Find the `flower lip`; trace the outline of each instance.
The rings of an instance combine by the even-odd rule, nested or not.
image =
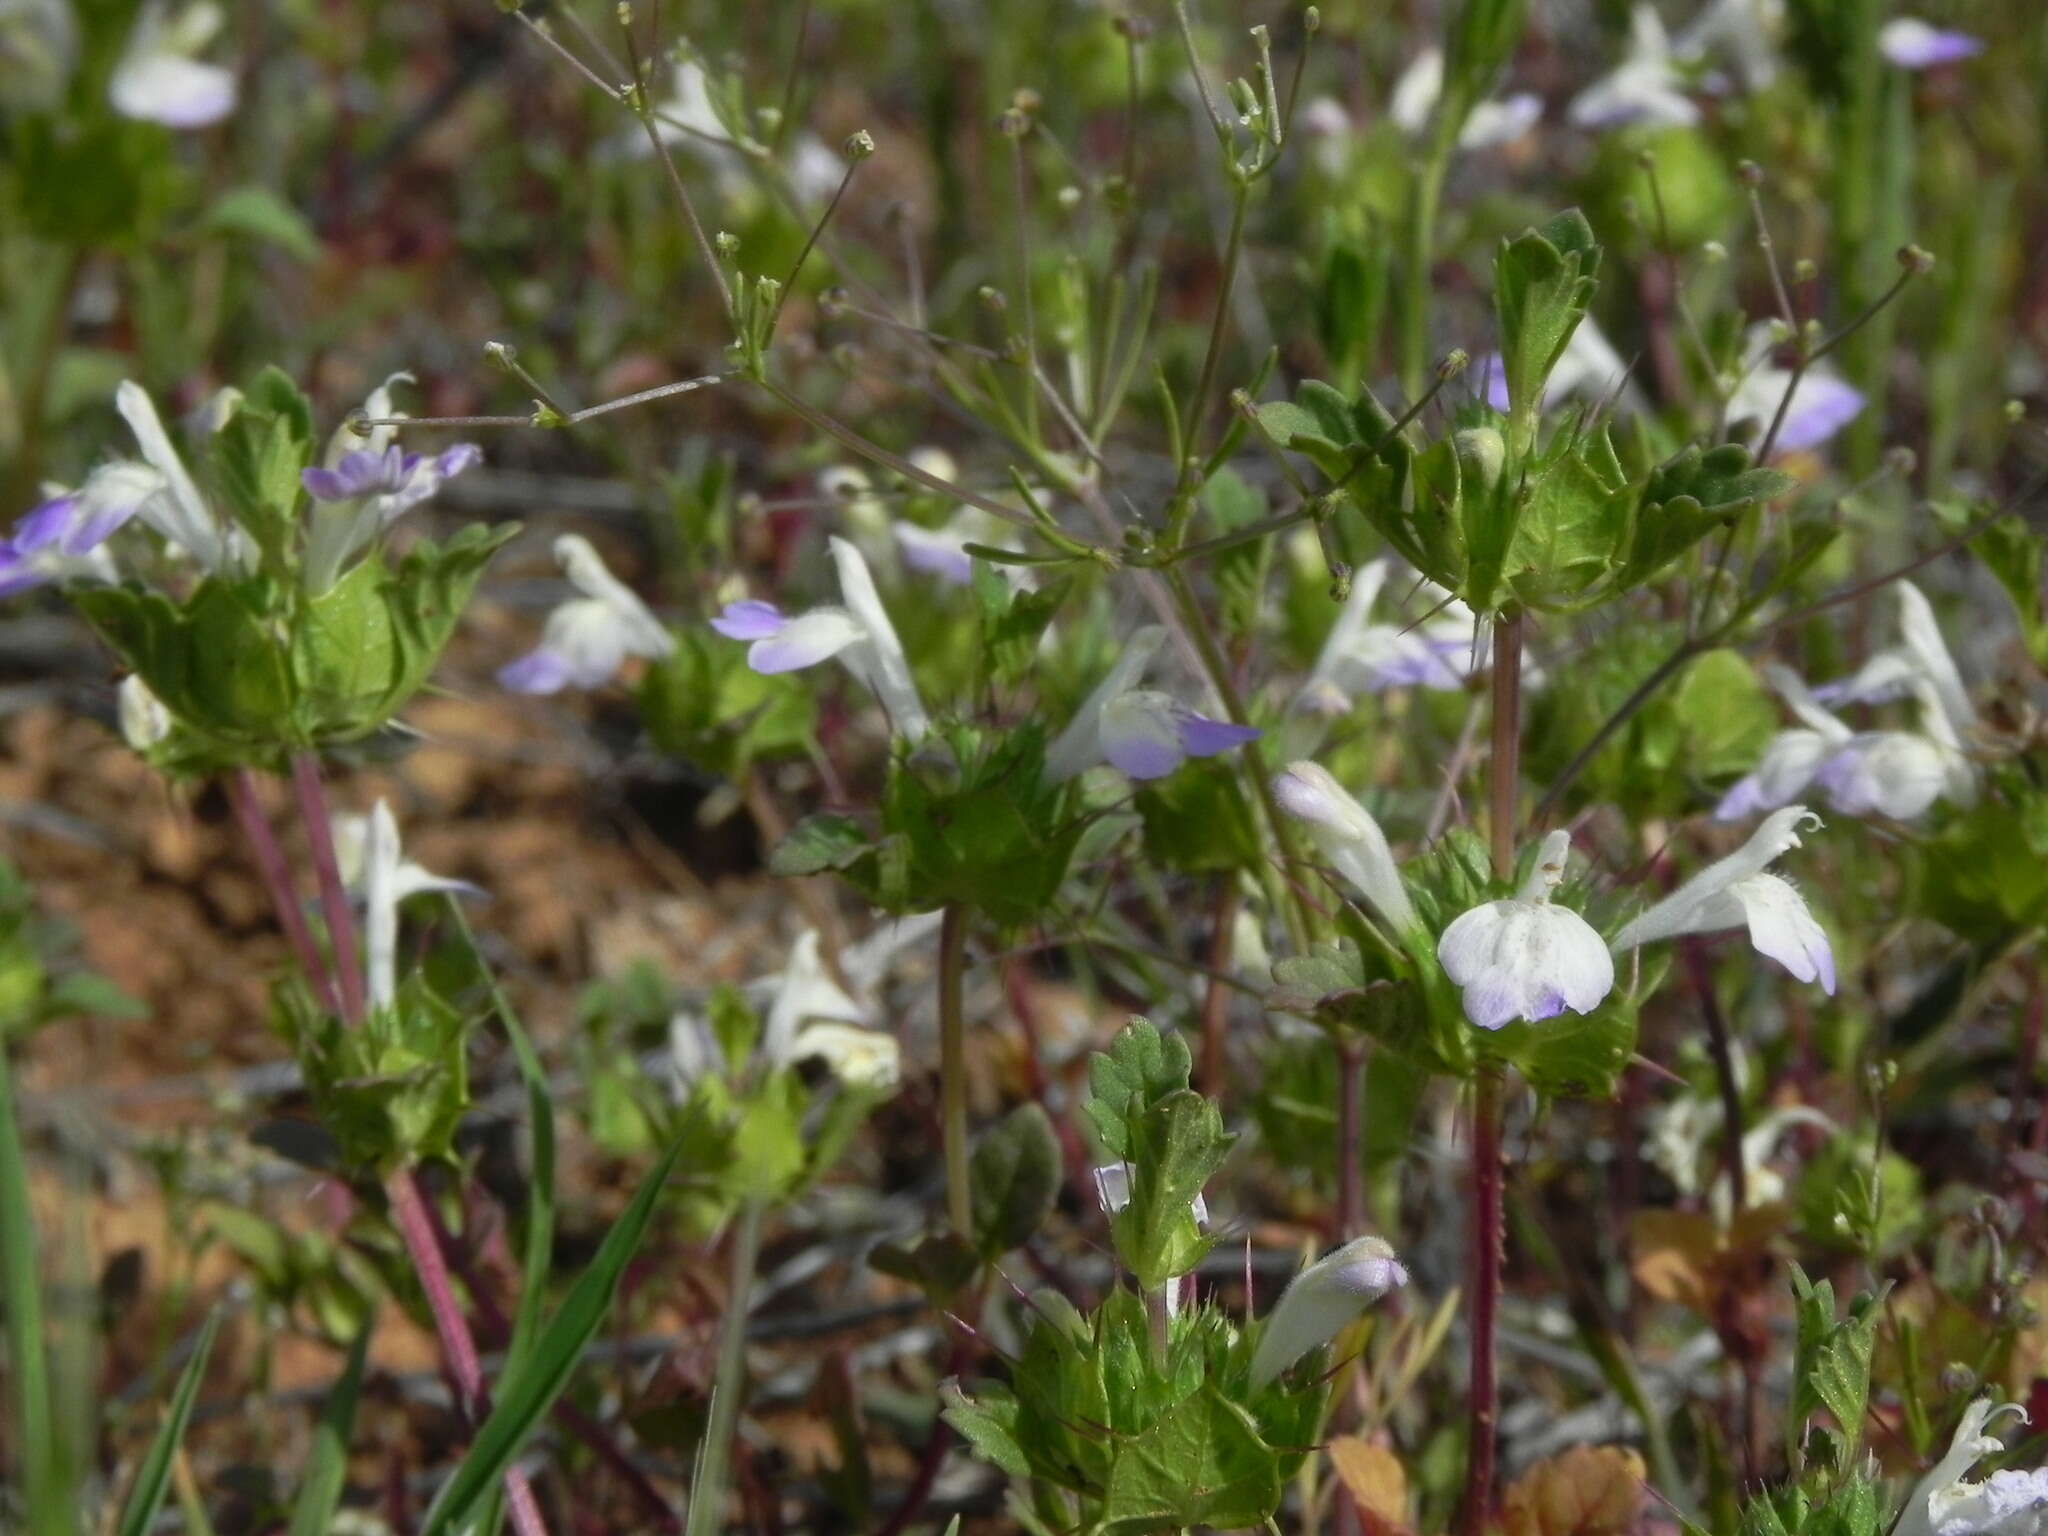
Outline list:
[[[758,599],[743,599],[728,603],[721,613],[709,621],[711,628],[726,638],[742,641],[752,641],[770,638],[782,632],[788,621],[775,604]]]

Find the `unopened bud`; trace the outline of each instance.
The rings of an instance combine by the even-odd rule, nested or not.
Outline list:
[[[2004,402],[2002,409],[2005,419],[2009,424],[2016,425],[2025,419],[2027,412],[2026,402],[2017,398],[2010,398]]]
[[[736,257],[740,248],[740,241],[738,236],[728,231],[721,230],[715,235],[713,243],[719,255],[729,260]]]
[[[1257,92],[1249,82],[1240,77],[1229,82],[1228,93],[1241,123],[1248,124],[1262,115],[1263,107]]]
[[[516,361],[517,355],[516,348],[503,342],[492,341],[486,343],[483,349],[486,360],[495,366],[509,372]]]
[[[1896,256],[1901,268],[1918,275],[1924,275],[1932,271],[1936,261],[1933,254],[1915,244],[1908,244],[1900,249]]]
[[[1700,257],[1709,264],[1721,264],[1729,258],[1727,248],[1722,242],[1715,240],[1707,240],[1700,248]]]
[[[846,311],[850,296],[845,288],[836,286],[823,291],[817,300],[819,312],[824,318],[831,319],[838,317]]]
[[[871,135],[865,130],[857,130],[844,141],[842,152],[847,160],[858,163],[874,155],[876,147]]]
[[[1056,202],[1062,210],[1070,211],[1079,206],[1083,199],[1083,192],[1078,186],[1068,184],[1060,187],[1055,195]]]
[[[1944,1395],[1959,1397],[1975,1391],[1979,1379],[1976,1372],[1967,1364],[1957,1361],[1952,1361],[1942,1369],[1939,1375],[1939,1383]]]
[[[1818,265],[1810,258],[1800,258],[1794,263],[1793,278],[1795,282],[1803,284],[1814,282],[1818,275]]]
[[[1884,456],[1885,466],[1889,472],[1903,479],[1911,477],[1917,467],[1917,456],[1911,448],[1903,445],[1896,445],[1887,450]]]
[[[1303,15],[1303,27],[1306,35],[1313,36],[1319,32],[1321,24],[1321,15],[1318,7],[1311,5],[1305,11]]]
[[[1007,298],[1001,290],[991,285],[982,285],[977,291],[977,299],[989,312],[1000,314],[1007,311]]]
[[[1765,179],[1764,172],[1756,162],[1745,159],[1738,163],[1737,172],[1738,178],[1745,187],[1756,188],[1761,186]]]
[[[1656,164],[1655,154],[1650,150],[1645,148],[1637,151],[1635,157],[1635,162],[1638,167],[1646,172],[1654,172]]]
[[[1450,351],[1439,362],[1435,371],[1435,376],[1439,382],[1447,383],[1457,377],[1466,370],[1470,361],[1469,354],[1462,348]]]
[[[1134,42],[1144,42],[1152,36],[1153,24],[1148,18],[1134,14],[1125,14],[1116,17],[1113,24],[1117,32],[1128,40]]]
[[[1305,1354],[1330,1342],[1371,1304],[1389,1291],[1406,1284],[1409,1276],[1389,1245],[1379,1237],[1361,1237],[1335,1250],[1295,1277],[1265,1322],[1250,1370],[1254,1390],[1268,1385]]]

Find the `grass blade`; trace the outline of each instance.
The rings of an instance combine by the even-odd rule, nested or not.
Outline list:
[[[584,1351],[608,1313],[621,1274],[642,1240],[656,1203],[681,1150],[680,1142],[671,1145],[606,1236],[591,1264],[576,1281],[518,1369],[503,1378],[497,1400],[468,1453],[444,1489],[423,1529],[422,1536],[444,1536],[464,1526],[487,1500],[526,1439],[565,1388]]]
[[[12,1082],[4,1038],[0,1040],[0,1306],[5,1308],[9,1363],[15,1386],[18,1467],[29,1531],[36,1536],[64,1536],[73,1529],[73,1502],[63,1486],[53,1429],[36,1235],[28,1190],[26,1162],[14,1114]]]
[[[116,1536],[146,1536],[156,1517],[169,1486],[174,1454],[180,1445],[215,1338],[221,1314],[217,1310],[209,1314],[196,1345],[178,1381],[168,1411],[140,1467],[115,1527]]]
[[[372,1325],[366,1320],[358,1331],[343,1372],[323,1411],[291,1520],[288,1536],[327,1536],[345,1484],[350,1441]]]

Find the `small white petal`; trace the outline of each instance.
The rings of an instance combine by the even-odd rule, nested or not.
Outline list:
[[[756,672],[770,675],[808,668],[867,641],[866,631],[850,614],[839,608],[818,608],[789,619],[777,634],[751,643],[748,655],[749,666]]]
[[[835,535],[829,542],[845,605],[867,634],[866,655],[848,655],[847,664],[877,694],[896,731],[914,744],[929,731],[929,720],[898,636],[875,588],[871,574],[857,546]]]
[[[169,437],[147,392],[131,381],[123,381],[116,389],[116,406],[136,439],[144,460],[164,479],[164,494],[150,498],[137,513],[208,571],[218,570],[226,558],[226,548],[212,515]]]
[[[1612,944],[1619,954],[1649,942],[1683,934],[1716,931],[1741,919],[1725,920],[1725,908],[1717,908],[1717,899],[1738,883],[1761,873],[1768,865],[1801,842],[1799,833],[1809,822],[1817,826],[1820,820],[1800,804],[1778,809],[1763,821],[1739,849],[1710,865],[1623,928]]]
[[[1913,820],[1928,810],[1950,784],[1949,763],[1935,741],[1908,732],[1884,731],[1859,734],[1821,766],[1816,776],[1837,809],[1854,817],[1878,814],[1897,820]]]
[[[1305,1354],[1328,1343],[1385,1293],[1406,1284],[1409,1276],[1389,1245],[1377,1236],[1355,1239],[1320,1259],[1295,1277],[1265,1322],[1251,1366],[1251,1382],[1255,1389],[1268,1385]]]
[[[900,1082],[900,1048],[894,1036],[882,1030],[860,1027],[840,1022],[820,1021],[806,1024],[796,1035],[786,1057],[789,1065],[812,1059],[823,1061],[835,1077],[848,1087],[867,1090],[889,1090]]]
[[[1384,834],[1376,820],[1318,764],[1300,760],[1272,780],[1279,807],[1306,823],[1318,849],[1399,935],[1420,926]]]
[[[1064,782],[1105,760],[1100,722],[1106,704],[1137,685],[1166,638],[1164,627],[1153,625],[1140,628],[1124,644],[1109,672],[1081,704],[1069,724],[1046,749],[1046,776],[1049,782]]]
[[[182,130],[205,127],[223,119],[233,111],[237,97],[235,76],[222,67],[162,52],[123,60],[109,81],[109,97],[116,111],[124,116]]]
[[[139,675],[132,675],[122,681],[117,691],[117,711],[119,724],[123,737],[134,750],[143,753],[161,742],[172,732],[173,720],[170,712]]]

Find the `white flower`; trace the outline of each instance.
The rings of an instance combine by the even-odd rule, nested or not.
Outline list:
[[[1708,1202],[1716,1218],[1725,1225],[1732,1215],[1732,1191],[1727,1177],[1721,1130],[1723,1116],[1718,1097],[1682,1096],[1652,1112],[1644,1144],[1649,1160],[1669,1177],[1681,1195],[1691,1197],[1701,1193],[1701,1168],[1709,1169]],[[1832,1133],[1834,1124],[1819,1111],[1805,1105],[1790,1105],[1768,1111],[1741,1138],[1739,1153],[1743,1164],[1747,1197],[1752,1206],[1773,1203],[1785,1197],[1785,1180],[1768,1162],[1780,1140],[1789,1129],[1803,1125]]]
[[[1674,43],[1674,53],[1683,60],[1697,60],[1717,49],[1731,56],[1744,88],[1753,92],[1767,87],[1777,75],[1778,63],[1775,39],[1783,24],[1783,0],[1712,0],[1680,33]]]
[[[1296,1275],[1263,1325],[1251,1368],[1251,1383],[1255,1390],[1267,1385],[1308,1352],[1325,1345],[1383,1295],[1408,1283],[1408,1273],[1384,1239],[1369,1235],[1346,1243]]]
[[[859,549],[836,535],[830,541],[844,605],[820,607],[788,618],[774,604],[753,599],[730,603],[710,626],[725,637],[750,642],[747,665],[756,672],[769,675],[802,669],[836,657],[847,670],[879,698],[895,730],[914,744],[927,733],[930,724],[903,650]]]
[[[513,692],[551,695],[566,687],[597,689],[615,676],[628,656],[662,658],[674,652],[675,640],[637,596],[611,573],[593,546],[580,534],[557,537],[554,554],[570,584],[582,595],[558,606],[549,616],[538,648],[498,670],[499,683]]]
[[[117,688],[117,718],[124,739],[137,753],[146,753],[170,735],[174,722],[168,709],[139,675],[129,675]]]
[[[1783,805],[1815,781],[1828,792],[1832,807],[1851,816],[1883,815],[1896,820],[1913,820],[1944,796],[1962,806],[1974,802],[1977,777],[1933,682],[1923,675],[1909,676],[1904,684],[1920,704],[1920,732],[1889,730],[1855,732],[1828,711],[1798,675],[1775,663],[1763,668],[1764,676],[1802,722],[1801,727],[1779,733],[1767,746],[1758,768],[1731,787],[1714,810],[1717,820],[1734,820]]]
[[[361,898],[365,913],[365,973],[371,1006],[389,1006],[395,998],[398,908],[409,896],[433,892],[482,895],[481,889],[467,882],[440,877],[403,858],[397,825],[387,802],[380,797],[367,817],[339,814],[329,822],[337,863],[343,882]]]
[[[1463,913],[1448,926],[1439,939],[1437,954],[1447,976],[1462,989],[1463,1012],[1475,1026],[1494,1030],[1518,1019],[1534,1022],[1554,1017],[1567,1009],[1583,1014],[1596,1008],[1613,987],[1613,958],[1597,933],[1578,913],[1551,903],[1550,896],[1562,879],[1570,848],[1570,833],[1561,829],[1546,836],[1536,866],[1517,897],[1490,902]]]
[[[1770,814],[1740,849],[1709,866],[1620,930],[1610,947],[1618,955],[1650,942],[1686,934],[1711,933],[1746,925],[1753,948],[1779,962],[1801,982],[1818,981],[1828,995],[1835,991],[1836,973],[1829,941],[1793,885],[1765,871],[1767,866],[1788,850],[1801,845],[1800,830],[1808,823],[1817,827],[1820,819],[1796,803]]]
[[[1773,454],[1815,449],[1841,431],[1861,412],[1866,398],[1824,362],[1811,363],[1793,386],[1794,372],[1771,361],[1772,346],[1768,324],[1751,328],[1746,345],[1747,365],[1727,403],[1726,414],[1730,423],[1756,422],[1760,440],[1784,405],[1784,418],[1773,445]],[[1789,404],[1785,404],[1788,388],[1791,392]]]
[[[210,573],[227,565],[234,543],[217,520],[172,443],[147,392],[131,381],[123,381],[116,390],[115,404],[137,441],[143,461],[115,460],[93,472],[79,494],[93,517],[135,516],[159,532],[176,549]]]
[[[1653,6],[1639,2],[1632,12],[1630,51],[1619,66],[1581,91],[1567,107],[1567,119],[1577,127],[1604,129],[1639,124],[1651,126],[1692,126],[1700,120],[1700,110],[1685,92],[1685,80],[1675,66],[1670,40]]]
[[[768,1061],[782,1065],[802,1058],[797,1042],[807,1026],[823,1021],[863,1027],[875,1026],[881,1019],[879,993],[887,973],[903,953],[935,934],[943,915],[934,911],[886,922],[860,942],[847,947],[839,957],[840,985],[823,962],[817,931],[806,928],[797,938],[782,971],[749,984],[749,997],[765,1010],[760,1052]]]
[[[1983,52],[1983,39],[1962,31],[1936,28],[1916,18],[1896,17],[1879,28],[1877,43],[1880,54],[1895,67],[1916,71],[1959,62]]]
[[[1273,778],[1274,795],[1280,808],[1303,822],[1322,857],[1369,902],[1376,915],[1401,936],[1420,926],[1383,832],[1372,815],[1319,764],[1299,760]]]
[[[1126,1161],[1096,1166],[1092,1171],[1099,1207],[1112,1218],[1130,1204],[1132,1168]],[[1169,1316],[1175,1315],[1192,1288],[1193,1278],[1190,1274],[1169,1278],[1165,1287],[1165,1304]],[[1198,1227],[1206,1228],[1211,1220],[1205,1197],[1197,1192],[1190,1204],[1190,1214]]]
[[[881,1092],[892,1091],[901,1079],[900,1048],[895,1036],[886,1031],[821,1019],[804,1026],[795,1037],[785,1059],[789,1065],[808,1060],[821,1060],[835,1078],[850,1089]]]
[[[1987,1432],[1991,1423],[2008,1412],[2027,1422],[2026,1410],[2017,1403],[1995,1404],[1982,1398],[1968,1407],[1942,1460],[1917,1483],[1894,1529],[1894,1536],[2039,1536],[2048,1529],[2048,1468],[1998,1471],[1979,1483],[1963,1480],[1979,1459],[2005,1450],[2002,1442]]]
[[[236,77],[228,70],[193,57],[203,50],[223,24],[223,12],[209,0],[195,0],[173,19],[164,0],[145,0],[109,82],[109,97],[116,111],[127,117],[159,123],[178,130],[205,127],[229,115],[236,103]]]
[[[1171,774],[1188,757],[1211,757],[1259,738],[1259,730],[1203,716],[1163,692],[1136,687],[1166,639],[1163,627],[1146,625],[1131,636],[1103,681],[1094,689],[1046,752],[1047,779],[1061,783],[1104,761],[1133,779],[1152,780]]]
[[[1418,54],[1398,79],[1388,100],[1387,117],[1411,137],[1420,137],[1427,129],[1441,97],[1444,73],[1443,50],[1431,45]],[[1459,131],[1457,146],[1467,151],[1501,146],[1522,138],[1542,117],[1542,100],[1533,93],[1521,92],[1496,100],[1481,101],[1471,109]]]
[[[1413,626],[1371,622],[1372,611],[1391,571],[1388,560],[1378,558],[1356,570],[1349,593],[1296,700],[1296,707],[1323,714],[1343,714],[1355,696],[1409,685],[1453,692],[1461,688],[1471,664],[1473,621],[1471,611],[1453,599],[1429,619]]]

